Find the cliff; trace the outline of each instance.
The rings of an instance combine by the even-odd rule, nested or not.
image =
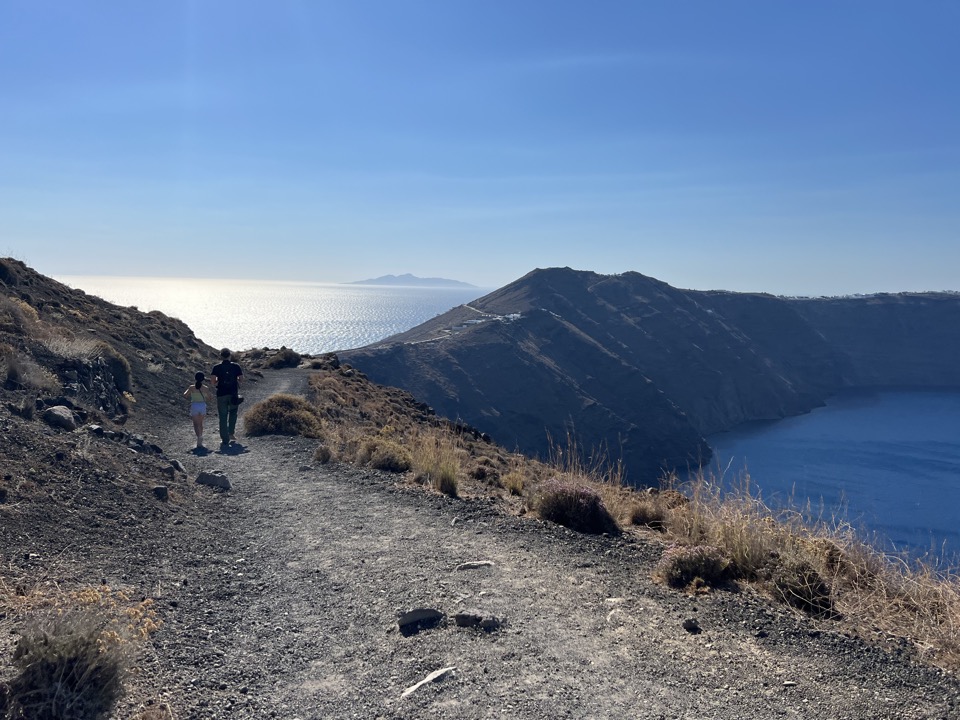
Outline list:
[[[862,386],[960,386],[960,295],[939,293],[822,299],[793,299],[761,294],[681,290],[636,272],[608,276],[566,268],[537,270],[486,296],[385,341],[340,355],[379,382],[405,388],[443,414],[483,428],[501,444],[544,456],[552,443],[572,432],[583,449],[603,448],[612,459],[622,458],[633,483],[654,483],[664,469],[697,465],[711,454],[703,437],[751,420],[775,419],[808,411],[842,388]]]

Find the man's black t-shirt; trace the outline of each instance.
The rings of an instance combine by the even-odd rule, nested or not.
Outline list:
[[[221,396],[234,395],[238,390],[238,379],[243,373],[241,368],[237,363],[225,360],[212,368],[211,375],[217,378],[216,387],[216,395]]]

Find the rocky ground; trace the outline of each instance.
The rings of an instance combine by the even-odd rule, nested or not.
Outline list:
[[[663,548],[655,536],[587,537],[541,521],[505,516],[483,500],[455,499],[402,488],[394,476],[340,465],[314,466],[311,441],[282,437],[244,438],[229,450],[195,454],[186,417],[150,428],[143,417],[143,433],[186,468],[171,484],[168,504],[140,496],[136,502],[150,512],[85,554],[57,537],[56,526],[23,537],[17,553],[28,553],[36,546],[48,559],[59,541],[77,579],[132,585],[154,598],[163,626],[153,637],[118,717],[231,718],[732,718],[960,718],[960,684],[950,675],[916,663],[903,644],[872,644],[843,634],[836,623],[812,621],[747,590],[688,597],[651,581],[651,571]],[[303,370],[272,372],[245,391],[250,402],[275,391],[298,391],[306,385]],[[419,607],[444,613],[439,625],[408,634],[400,631],[398,616]],[[233,486],[228,492],[194,485],[200,470],[222,470]],[[469,613],[499,626],[489,631],[456,625],[456,613]],[[439,670],[443,676],[407,692]]]

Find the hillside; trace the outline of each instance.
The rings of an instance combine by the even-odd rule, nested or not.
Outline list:
[[[537,270],[486,296],[382,342],[341,354],[379,382],[407,389],[442,413],[484,428],[501,444],[545,457],[552,438],[562,438],[572,428],[585,448],[604,448],[612,456],[622,458],[634,483],[654,484],[664,468],[696,466],[711,456],[703,437],[748,421],[776,419],[808,411],[842,388],[870,385],[960,386],[960,297],[954,294],[908,294],[836,299],[788,299],[760,294],[681,290],[635,272],[609,276],[566,269]]]

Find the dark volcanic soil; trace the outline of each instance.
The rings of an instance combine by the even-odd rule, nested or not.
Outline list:
[[[157,429],[157,443],[188,468],[178,480],[184,494],[197,490],[200,513],[168,511],[168,523],[144,523],[140,532],[89,557],[86,575],[144,588],[156,599],[163,622],[120,717],[166,703],[176,718],[658,718],[960,718],[960,685],[954,677],[915,663],[900,644],[879,647],[841,634],[836,623],[819,624],[747,591],[689,597],[651,582],[650,575],[663,547],[654,536],[588,537],[536,520],[502,516],[484,501],[457,500],[399,488],[395,476],[338,465],[315,466],[310,441],[282,437],[246,438],[229,451],[195,456],[187,417]],[[303,371],[280,371],[245,389],[249,404],[268,393],[304,389]],[[421,607],[440,610],[446,621],[407,637],[398,630],[398,613]],[[229,492],[194,487],[193,480],[200,469],[223,469],[234,486]],[[465,611],[502,620],[502,628],[492,632],[455,626],[453,615]],[[403,697],[404,690],[445,667],[453,671]],[[458,570],[464,563],[490,563]],[[701,632],[684,629],[693,620]],[[216,434],[209,418],[208,440]]]

